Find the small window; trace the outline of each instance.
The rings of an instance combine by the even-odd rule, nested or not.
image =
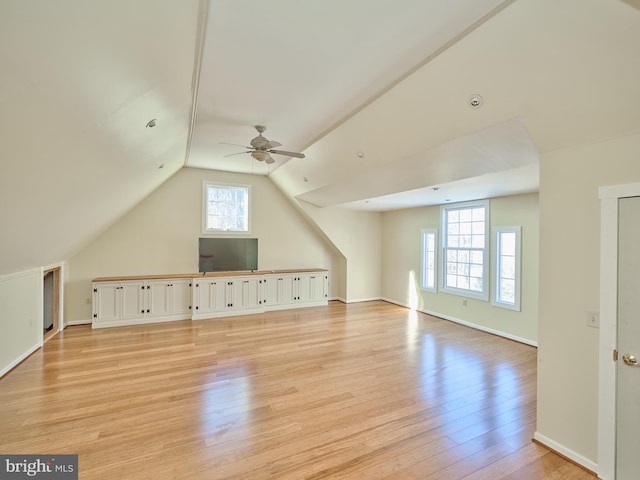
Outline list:
[[[219,185],[204,183],[203,233],[249,233],[249,203],[250,187],[246,186]]]
[[[493,274],[494,282],[492,296],[492,302],[494,305],[520,311],[520,280],[521,252],[521,227],[517,227],[495,227],[493,230],[494,245],[493,262]]]
[[[489,202],[485,200],[442,206],[441,209],[442,241],[442,256],[441,291],[458,295],[485,300],[489,299],[488,271],[489,267],[488,260]]]
[[[424,229],[422,232],[422,277],[421,286],[423,290],[435,292],[437,291],[436,283],[437,273],[436,267],[437,251],[437,247],[436,243],[437,239],[437,229]]]

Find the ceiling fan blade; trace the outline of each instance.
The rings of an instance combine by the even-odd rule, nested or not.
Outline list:
[[[243,152],[239,152],[231,154],[226,155],[224,156],[225,158],[228,157],[242,154],[251,153],[251,151],[247,151]]]
[[[223,142],[219,142],[219,144],[230,145],[245,148],[249,149],[253,147],[231,143]]]
[[[275,163],[275,161],[269,154],[267,159],[266,157],[265,163],[267,164],[271,164]]]
[[[273,148],[281,146],[282,144],[276,141],[268,141],[268,142],[265,146],[266,149],[273,149]]]
[[[271,153],[288,156],[298,158],[305,158],[305,155],[301,153],[292,152],[279,150],[268,150],[270,154]]]

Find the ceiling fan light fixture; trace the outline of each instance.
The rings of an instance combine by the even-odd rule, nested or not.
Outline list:
[[[259,161],[265,161],[270,158],[269,152],[257,150],[259,151],[255,151],[251,152],[252,157]]]

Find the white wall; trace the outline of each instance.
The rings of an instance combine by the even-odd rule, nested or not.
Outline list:
[[[330,297],[337,296],[338,281],[334,281],[333,276],[341,265],[340,256],[330,244],[320,237],[267,177],[187,168],[180,171],[108,229],[89,245],[69,260],[68,281],[66,288],[66,322],[88,321],[91,317],[91,306],[88,300],[91,296],[91,280],[96,277],[130,275],[184,273],[198,272],[198,242],[202,227],[202,180],[252,186],[251,236],[259,239],[259,269],[326,268],[330,270]]]
[[[2,376],[40,346],[42,342],[42,289],[43,281],[41,268],[0,277],[0,376]]]
[[[299,203],[306,213],[338,248],[345,258],[345,265],[344,278],[338,279],[344,287],[340,292],[340,297],[343,301],[350,302],[364,301],[374,299],[379,299],[381,295],[381,283],[382,231],[381,214],[377,212],[354,211],[337,208],[319,208],[303,202]]]
[[[421,228],[437,228],[440,236],[440,206],[414,208],[383,213],[383,247],[382,286],[383,296],[397,303],[415,307],[419,310],[435,313],[447,318],[473,324],[487,330],[501,332],[507,336],[531,343],[537,342],[538,298],[538,251],[539,245],[538,194],[528,194],[490,199],[490,216],[491,226],[522,226],[522,269],[521,308],[520,312],[492,306],[490,301],[484,301],[443,293],[433,293],[420,290],[421,262]],[[462,305],[465,299],[467,306]]]
[[[538,407],[537,434],[554,442],[554,446],[564,448],[579,460],[597,462],[598,382],[598,330],[586,326],[586,311],[599,311],[599,246],[600,227],[598,190],[600,186],[640,182],[640,133],[610,141],[548,153],[541,156],[540,199],[540,287],[538,373]]]

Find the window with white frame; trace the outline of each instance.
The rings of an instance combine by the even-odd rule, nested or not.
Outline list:
[[[436,266],[437,258],[437,229],[422,229],[422,264],[421,287],[424,290],[436,292],[437,290],[436,282],[437,274]]]
[[[203,191],[204,204],[203,209],[203,233],[249,233],[249,206],[250,186],[221,185],[206,183],[205,181]]]
[[[488,260],[489,204],[487,200],[441,206],[442,244],[442,259],[441,290],[445,292],[484,300],[488,300],[489,284]]]
[[[493,232],[493,277],[492,302],[494,305],[520,311],[520,286],[521,248],[521,227],[517,226],[515,227],[494,227]]]

